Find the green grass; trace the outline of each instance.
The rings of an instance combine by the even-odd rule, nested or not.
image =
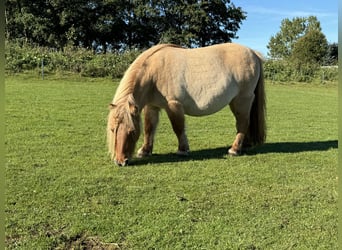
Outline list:
[[[117,83],[107,79],[73,78],[40,80],[36,77],[23,75],[6,77],[6,134],[7,164],[5,169],[6,179],[6,245],[8,249],[80,249],[100,247],[104,249],[337,249],[337,85],[267,85],[268,107],[268,136],[266,145],[254,149],[240,157],[228,157],[226,153],[235,136],[234,119],[228,108],[211,116],[200,118],[187,117],[187,129],[191,152],[188,158],[180,158],[173,154],[176,150],[177,144],[166,114],[162,112],[156,138],[154,155],[147,159],[135,159],[135,165],[122,168],[115,167],[106,153],[105,136],[107,105],[112,99]]]

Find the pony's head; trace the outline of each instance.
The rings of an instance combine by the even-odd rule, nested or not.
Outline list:
[[[131,98],[125,102],[117,104],[110,104],[110,110],[108,118],[107,131],[107,140],[109,152],[112,160],[114,160],[117,165],[122,166],[128,165],[128,161],[132,156],[137,142],[140,134],[140,116],[139,109],[136,105],[133,98]]]

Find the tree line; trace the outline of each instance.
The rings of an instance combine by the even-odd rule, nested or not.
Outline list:
[[[47,71],[71,71],[87,76],[105,76],[110,75],[115,78],[121,76],[126,68],[142,50],[158,43],[165,42],[173,43],[188,47],[201,47],[217,43],[228,42],[237,37],[237,33],[243,20],[247,19],[247,14],[241,7],[237,7],[229,0],[91,0],[37,0],[33,1],[25,0],[5,0],[6,6],[5,12],[6,28],[6,48],[5,55],[7,72],[17,72],[37,68],[44,61]],[[329,44],[322,31],[320,23],[316,16],[290,18],[286,18],[281,22],[279,32],[271,37],[267,46],[268,50],[268,57],[264,65],[266,78],[282,81],[302,81],[309,82],[321,75],[321,65],[336,65],[338,57],[338,43]],[[324,79],[336,79],[335,69],[324,69]],[[109,51],[113,53],[104,57],[98,55]]]
[[[309,16],[307,17],[296,17],[292,19],[286,18],[281,22],[280,30],[278,33],[271,37],[267,47],[269,50],[269,56],[273,59],[280,59],[290,61],[299,68],[303,64],[313,64],[326,65],[337,64],[338,54],[338,44],[336,43],[329,44],[325,36],[322,31],[320,23],[316,16]]]
[[[338,43],[333,43],[329,44],[325,36],[322,31],[320,23],[315,15],[307,17],[296,17],[292,19],[286,18],[282,20],[279,31],[271,37],[267,46],[269,59],[264,65],[266,77],[274,81],[289,82],[293,81],[298,82],[311,82],[315,81],[324,82],[337,80],[337,68],[321,68],[325,66],[337,65],[338,57]]]
[[[236,33],[246,16],[241,7],[237,7],[229,0],[78,0],[74,1],[66,0],[5,0],[6,8],[5,12],[6,26],[6,40],[14,40],[59,49],[69,46],[79,46],[85,48],[91,48],[95,51],[117,50],[131,48],[145,48],[161,42],[170,42],[189,47],[205,46],[216,43],[230,42],[232,38],[237,38]]]

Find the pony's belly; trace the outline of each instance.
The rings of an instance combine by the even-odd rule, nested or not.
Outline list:
[[[237,95],[239,89],[232,87],[226,89],[220,93],[210,93],[210,91],[200,96],[195,97],[190,95],[184,100],[183,105],[185,114],[192,116],[204,116],[209,115],[215,113],[219,111],[229,104],[233,98]]]
[[[239,93],[239,87],[232,74],[225,69],[220,65],[216,65],[214,61],[207,70],[203,70],[193,69],[185,74],[184,80],[179,78],[180,82],[185,81],[179,86],[181,86],[176,93],[182,101],[185,113],[192,116],[203,116],[212,114],[219,111],[230,103],[233,98]]]
[[[229,102],[224,102],[226,103],[215,104],[217,105],[211,105],[213,104],[203,107],[186,107],[184,108],[185,114],[192,116],[203,116],[210,115],[219,111],[229,104]]]

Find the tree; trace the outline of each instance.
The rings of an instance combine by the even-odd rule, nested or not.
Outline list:
[[[91,46],[95,50],[99,50],[106,53],[108,47],[111,47],[117,49],[121,47],[120,43],[121,44],[125,37],[123,30],[125,30],[126,26],[124,13],[125,0],[104,0],[100,1],[87,1],[87,3],[84,7],[84,17],[80,19],[82,23],[87,24],[87,26],[80,24],[82,28],[83,34],[80,40],[89,47]]]
[[[49,32],[53,27],[52,23],[53,21],[50,15],[51,12],[47,11],[47,8],[45,8],[45,1],[41,0],[36,1],[32,2],[27,0],[5,0],[6,8],[5,12],[6,16],[6,39],[20,39],[26,42],[36,42],[40,44],[46,44],[50,37],[51,32]]]
[[[66,45],[67,42],[71,40],[79,41],[84,32],[82,29],[83,26],[88,26],[87,23],[83,22],[86,15],[83,13],[87,12],[84,7],[88,2],[85,0],[76,1],[56,0],[47,1],[43,0],[32,1],[26,0],[6,0],[6,35],[8,40],[18,40],[43,46],[47,46],[57,48],[61,48]]]
[[[235,33],[239,30],[241,22],[246,19],[246,13],[242,11],[241,7],[237,7],[230,1],[201,1],[200,9],[204,12],[202,16],[202,22],[198,23],[197,30],[192,31],[198,38],[197,45],[201,46],[205,46],[216,43],[229,42],[234,38],[238,38]]]
[[[67,45],[78,46],[82,46],[88,48],[102,46],[105,52],[108,44],[117,45],[121,43],[124,37],[121,31],[125,28],[123,8],[125,5],[126,0],[95,0],[91,1],[87,0],[70,1],[68,0],[38,0],[33,2],[28,0],[6,0],[6,38],[9,40],[19,40],[31,43],[60,49]]]
[[[314,15],[309,17],[296,17],[291,20],[287,19],[284,19],[281,24],[280,31],[274,36],[272,36],[268,44],[269,54],[270,58],[276,60],[268,60],[268,68],[276,68],[276,70],[272,70],[272,74],[277,71],[278,74],[286,77],[284,78],[304,82],[309,82],[316,77],[321,65],[325,63],[329,50],[327,39],[321,30],[320,23]],[[279,70],[279,65],[282,68]]]
[[[124,47],[139,47],[137,48],[149,47],[154,44],[158,43],[159,32],[161,32],[161,25],[160,10],[157,8],[154,0],[131,0],[125,3],[124,15],[123,19],[126,25],[122,31],[125,37],[122,42],[124,45]]]
[[[322,32],[313,29],[308,31],[309,32],[297,40],[293,47],[291,55],[291,59],[298,65],[305,64],[316,64],[320,65],[323,63],[328,51],[328,44],[327,40],[325,36]]]
[[[320,23],[315,16],[310,16],[308,17],[296,17],[291,20],[287,18],[281,22],[280,31],[276,35],[271,37],[267,47],[269,50],[269,56],[272,58],[283,59],[287,59],[291,57],[294,47],[297,41],[304,36],[310,32],[316,31],[320,33],[324,36],[321,31]]]
[[[157,1],[161,14],[165,16],[161,38],[162,42],[171,42],[184,45],[189,47],[206,46],[212,44],[226,42],[230,42],[232,38],[237,38],[236,33],[240,27],[241,22],[246,19],[246,14],[240,7],[236,7],[230,0],[178,0],[178,6],[172,1],[167,1]]]
[[[247,17],[240,7],[237,7],[228,0],[178,0],[174,1],[168,0],[134,0],[126,4],[127,19],[126,42],[129,46],[145,47],[160,42],[174,43],[190,47],[199,46],[203,46],[215,43],[226,42],[230,42],[232,38],[236,38],[236,34],[243,20]]]
[[[322,64],[327,53],[328,48],[328,44],[326,39],[323,33],[317,30],[312,29],[306,34],[300,38],[298,40],[293,46],[292,52],[290,58],[291,64],[299,76],[299,80],[304,81],[308,81],[308,78],[314,76],[317,71]]]
[[[327,65],[336,65],[338,62],[338,43],[330,43],[332,44],[328,44],[328,49],[327,53],[325,57],[324,64]]]
[[[236,34],[242,22],[246,18],[245,14],[240,7],[236,7],[230,0],[79,0],[75,1],[65,0],[6,0],[6,39],[11,40],[18,40],[39,45],[61,49],[66,46],[81,46],[99,51],[106,52],[108,48],[121,49],[128,47],[144,48],[160,42],[171,42],[191,47],[209,45],[214,43],[229,42],[232,38],[236,38]]]

